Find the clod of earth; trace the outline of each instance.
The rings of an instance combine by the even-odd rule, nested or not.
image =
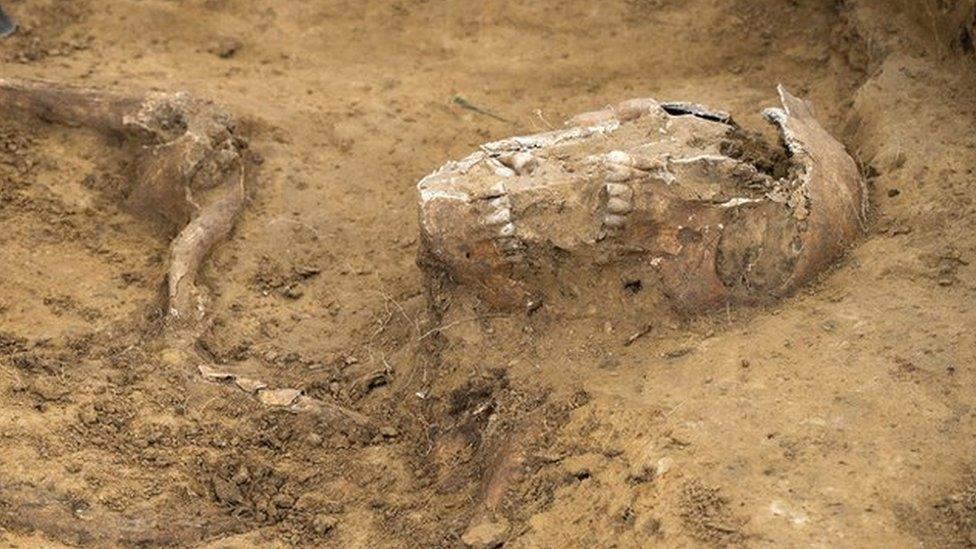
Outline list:
[[[489,143],[461,160],[449,162],[419,182],[422,246],[419,260],[433,279],[472,288],[480,298],[497,308],[533,308],[565,298],[592,305],[612,291],[640,292],[680,312],[693,312],[734,303],[755,303],[789,295],[836,260],[864,231],[868,195],[856,164],[841,145],[815,120],[811,104],[778,88],[783,107],[765,110],[765,118],[779,129],[782,147],[777,149],[741,129],[728,114],[693,104],[634,99],[604,110],[582,114],[572,119],[566,129]]]
[[[509,526],[506,520],[503,519],[498,522],[482,522],[472,526],[463,534],[461,539],[465,546],[477,549],[493,549],[502,545],[509,530]]]

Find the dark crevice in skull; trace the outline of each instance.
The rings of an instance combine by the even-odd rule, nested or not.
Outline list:
[[[718,146],[722,155],[753,165],[761,173],[778,180],[785,178],[789,175],[790,167],[790,160],[784,146],[773,146],[758,133],[745,130],[741,128],[733,128]]]
[[[684,116],[688,115],[707,120],[724,124],[733,125],[731,117],[729,114],[719,111],[712,111],[702,106],[683,102],[669,102],[660,104],[661,108],[668,114],[672,116]]]

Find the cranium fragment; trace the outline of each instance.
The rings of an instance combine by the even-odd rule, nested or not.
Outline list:
[[[854,159],[815,121],[810,104],[779,88],[783,109],[766,109],[765,118],[778,127],[783,147],[779,151],[742,131],[727,114],[696,105],[639,99],[573,118],[566,129],[489,143],[465,158],[448,163],[420,181],[421,264],[434,274],[474,289],[481,299],[501,309],[564,299],[594,305],[611,292],[639,293],[679,311],[691,312],[731,303],[752,303],[790,294],[833,262],[864,229],[867,194]]]

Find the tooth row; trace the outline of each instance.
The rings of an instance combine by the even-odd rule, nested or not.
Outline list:
[[[502,195],[488,201],[490,212],[485,217],[482,223],[495,230],[494,240],[508,262],[515,263],[521,261],[523,257],[524,245],[516,233],[516,226],[512,218],[510,198],[506,195]]]
[[[606,230],[615,231],[622,229],[626,224],[626,217],[633,209],[633,189],[626,182],[634,178],[638,171],[633,168],[634,160],[628,153],[621,151],[612,151],[604,157],[605,170],[604,177],[604,187],[607,198],[604,210],[603,225]]]
[[[531,174],[540,164],[539,159],[529,152],[522,151],[500,156],[499,161],[504,165],[509,168],[517,175]]]

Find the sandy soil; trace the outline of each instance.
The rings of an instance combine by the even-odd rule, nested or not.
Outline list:
[[[213,367],[290,388],[368,416],[368,426],[341,414],[288,412],[263,405],[236,388],[202,379],[195,363],[161,345],[168,233],[121,207],[134,171],[126,147],[91,132],[5,115],[0,124],[0,540],[6,546],[462,546],[472,526],[511,547],[674,546],[976,546],[976,230],[976,64],[973,1],[651,0],[507,2],[192,0],[10,0],[3,5],[23,27],[0,45],[2,74],[121,89],[189,90],[227,105],[260,162],[248,179],[248,203],[234,235],[214,253],[202,276],[215,295],[212,325],[196,352]],[[606,297],[622,313],[570,315],[544,307],[530,316],[488,314],[469,299],[429,307],[417,254],[417,179],[488,140],[557,127],[566,117],[632,97],[691,100],[732,112],[744,127],[772,136],[758,113],[775,102],[778,82],[815,102],[822,122],[856,155],[871,186],[872,218],[869,234],[823,279],[799,295],[766,308],[733,309],[692,317],[627,315],[625,294]],[[458,107],[457,95],[505,120]]]

